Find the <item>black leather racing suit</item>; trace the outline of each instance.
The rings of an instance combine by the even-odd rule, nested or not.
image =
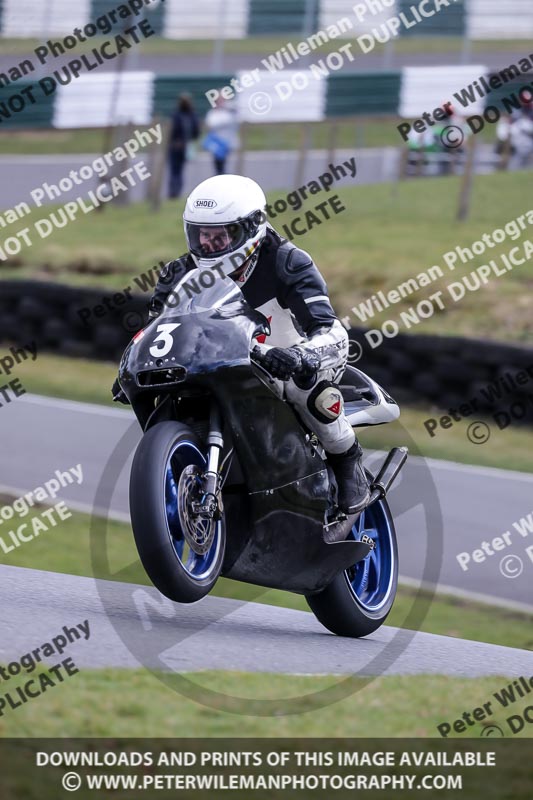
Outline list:
[[[342,396],[336,385],[345,370],[348,352],[348,337],[347,332],[334,313],[328,297],[326,283],[310,256],[304,251],[284,239],[269,226],[255,267],[236,281],[250,305],[265,315],[270,322],[271,334],[265,339],[261,336],[258,341],[267,345],[287,348],[297,344],[318,354],[322,362],[315,385],[310,389],[300,389],[292,379],[285,383],[285,397],[297,410],[304,423],[316,433],[326,452],[334,454],[344,453],[354,444],[355,436],[352,428],[345,416]],[[189,254],[166,265],[161,274],[150,303],[150,317],[158,316],[163,308],[166,298],[186,272],[197,267]]]

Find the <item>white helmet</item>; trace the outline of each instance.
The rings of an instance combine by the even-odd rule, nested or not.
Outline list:
[[[199,184],[188,197],[183,217],[186,240],[192,257],[198,268],[221,268],[225,275],[234,277],[239,268],[254,254],[244,274],[239,276],[239,282],[247,281],[256,263],[260,246],[266,234],[267,224],[265,194],[259,185],[251,179],[236,175],[220,175],[208,179]]]

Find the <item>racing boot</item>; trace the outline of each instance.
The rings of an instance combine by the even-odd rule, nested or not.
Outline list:
[[[362,458],[363,452],[357,438],[349,450],[342,454],[327,454],[328,460],[332,467],[338,485],[338,507],[347,515],[359,513],[366,505],[370,498],[370,487],[362,465]]]

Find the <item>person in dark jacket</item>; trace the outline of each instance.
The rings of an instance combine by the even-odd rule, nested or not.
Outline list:
[[[200,130],[198,118],[194,109],[191,96],[187,94],[181,94],[178,99],[177,109],[173,116],[169,145],[169,163],[170,169],[169,198],[176,198],[180,196],[183,188],[183,173],[188,151],[192,142],[199,138]]]

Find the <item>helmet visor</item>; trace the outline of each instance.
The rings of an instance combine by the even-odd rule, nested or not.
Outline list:
[[[248,227],[240,222],[236,222],[228,224],[210,224],[185,222],[185,229],[189,250],[198,257],[203,258],[219,257],[233,252],[241,247],[247,239],[249,235]]]

